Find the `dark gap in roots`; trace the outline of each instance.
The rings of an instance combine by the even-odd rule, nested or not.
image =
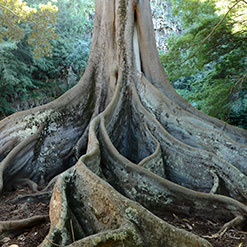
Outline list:
[[[52,238],[53,236],[52,242],[49,238],[49,242],[50,240],[54,245],[54,247],[56,243],[57,244],[61,242],[62,240],[62,236],[59,230],[55,231],[54,231],[53,235]]]
[[[78,240],[97,233],[96,227],[93,222],[95,222],[95,216],[92,214],[90,206],[89,206],[84,203],[86,199],[81,198],[81,196],[78,192],[76,187],[75,186],[74,181],[68,181],[70,182],[66,182],[66,187],[65,191],[68,205],[68,215],[66,223],[66,228],[68,233],[70,233],[71,237],[71,243],[73,239],[72,232],[73,231],[74,232],[74,236],[75,240]],[[73,230],[70,228],[73,227]],[[71,177],[70,180],[72,180]]]
[[[126,120],[126,128],[124,128],[122,132],[122,136],[120,141],[116,147],[121,154],[128,159],[134,163],[138,163],[142,158],[143,157],[139,157],[138,146],[138,141],[136,137],[137,136],[135,123],[133,121],[131,116],[128,116]],[[128,114],[131,115],[133,114]]]
[[[243,224],[242,229],[242,231],[247,232],[247,221]]]
[[[227,189],[227,188],[224,181],[220,176],[219,179],[219,185],[217,190],[217,194],[220,194],[226,196],[231,197],[229,193],[229,189]]]
[[[61,166],[58,168],[53,172],[51,171],[45,175],[46,179],[48,180],[46,181],[51,181],[51,179],[52,179],[59,174],[60,174],[74,165],[75,165],[77,160],[73,152],[68,152],[70,153],[66,155],[68,156],[65,156],[62,160]]]
[[[144,123],[143,116],[137,110],[133,108],[129,102],[124,103],[126,104],[122,104],[123,108],[119,113],[114,113],[112,119],[114,119],[114,124],[106,126],[111,141],[120,154],[122,155],[132,162],[137,164],[138,163],[145,158],[151,155],[155,150],[157,144],[154,140],[150,135]]]
[[[30,171],[29,174],[25,169],[26,164],[31,164],[32,162],[33,152],[32,150],[29,152],[24,153],[26,154],[17,154],[13,161],[11,163],[15,165],[11,166],[4,171],[3,176],[4,190],[7,191],[15,189],[15,181],[19,179],[20,178],[26,178],[28,173],[28,175],[30,175]]]

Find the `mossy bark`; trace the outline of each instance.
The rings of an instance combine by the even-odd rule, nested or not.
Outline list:
[[[169,212],[173,212],[204,217],[209,217],[213,210],[214,217],[227,220],[237,217],[244,219],[247,215],[247,208],[245,204],[247,197],[247,158],[247,132],[201,113],[191,106],[176,93],[169,82],[159,60],[155,45],[149,0],[96,0],[94,32],[88,66],[83,77],[78,84],[64,95],[49,104],[13,115],[0,122],[1,189],[6,189],[21,178],[28,178],[40,184],[49,182],[54,176],[67,169],[59,178],[54,190],[50,206],[51,229],[41,246],[150,246],[190,247],[211,246],[206,240],[185,231],[177,229],[157,217]]]

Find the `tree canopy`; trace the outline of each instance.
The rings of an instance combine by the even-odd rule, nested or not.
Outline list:
[[[5,23],[2,27],[3,34],[0,46],[0,118],[21,109],[25,109],[47,102],[60,95],[74,85],[83,73],[87,63],[90,45],[93,20],[93,14],[94,4],[92,0],[88,1],[69,1],[65,0],[46,4],[48,1],[3,1],[0,14],[1,22]],[[16,36],[10,35],[11,32]]]
[[[214,0],[202,1],[198,0],[188,1],[178,1],[172,0],[173,12],[181,20],[177,23],[183,31],[181,34],[172,36],[168,43],[169,52],[160,56],[170,79],[179,84],[179,80],[185,83],[185,87],[190,90],[180,90],[183,96],[199,109],[211,115],[246,128],[246,78],[247,48],[246,44],[247,32],[246,24],[247,12],[246,13],[247,6],[245,1],[226,1]]]
[[[52,46],[50,42],[57,38],[54,28],[56,24],[56,15],[58,10],[57,6],[53,5],[49,2],[46,4],[39,4],[37,8],[27,6],[27,2],[19,0],[0,0],[0,22],[1,26],[0,35],[0,42],[11,40],[16,41],[20,41],[26,37],[27,43],[31,45],[34,49],[35,57],[43,56],[47,56],[51,55],[52,51]]]

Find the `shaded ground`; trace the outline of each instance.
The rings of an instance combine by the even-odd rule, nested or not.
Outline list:
[[[0,221],[13,220],[24,219],[30,217],[38,215],[49,215],[49,202],[31,202],[33,203],[26,202],[19,204],[10,203],[14,199],[20,195],[31,194],[31,192],[28,188],[25,188],[14,191],[16,192],[6,192],[0,195]],[[0,246],[5,247],[11,246],[11,244],[15,244],[20,247],[35,247],[39,245],[48,233],[49,228],[50,224],[48,221],[44,223],[33,227],[28,229],[24,229],[23,231],[14,232],[10,232],[6,234],[2,234],[0,237]]]
[[[214,238],[206,237],[214,234],[222,227],[222,223],[206,220],[195,218],[196,217],[187,218],[173,214],[167,214],[163,219],[175,226],[197,234],[205,238],[212,243],[214,247],[247,247],[247,232],[234,229],[228,230],[222,238]],[[49,202],[26,202],[19,204],[10,203],[11,201],[20,195],[31,194],[31,191],[27,188],[17,189],[15,192],[6,192],[0,195],[0,221],[22,219],[38,215],[48,215],[49,206]],[[48,233],[50,223],[47,222],[19,232],[15,232],[4,234],[0,238],[0,246],[4,247],[8,247],[12,244],[15,244],[20,247],[35,247],[39,245]]]
[[[212,235],[218,232],[221,228],[225,222],[224,223],[211,220],[200,219],[193,217],[192,218],[178,217],[178,216],[174,214],[172,215],[168,215],[165,217],[163,217],[163,219],[173,225],[186,230],[187,231],[192,232],[206,239],[215,247],[247,247],[247,233],[245,227],[243,229],[245,230],[232,229],[228,230],[223,236],[222,238],[212,238]]]

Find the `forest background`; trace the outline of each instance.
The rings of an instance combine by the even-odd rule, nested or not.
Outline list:
[[[177,91],[195,107],[208,114],[243,128],[247,128],[247,1],[241,0],[152,0],[153,19],[157,44],[161,61],[170,80]],[[16,111],[25,109],[48,102],[62,94],[78,82],[86,68],[92,34],[94,14],[94,0],[54,0],[50,2],[33,0],[22,1],[18,0],[0,0],[0,115],[0,119]]]

